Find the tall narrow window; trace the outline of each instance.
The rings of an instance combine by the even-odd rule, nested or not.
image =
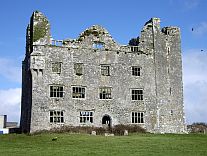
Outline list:
[[[80,114],[80,123],[93,123],[93,112],[91,111],[81,111]]]
[[[171,116],[173,116],[173,110],[171,110],[170,113]]]
[[[141,68],[137,66],[132,66],[132,75],[135,76],[140,76],[141,74]]]
[[[169,56],[170,51],[170,47],[168,45],[167,49],[167,53]]]
[[[50,123],[64,123],[64,120],[63,111],[59,111],[53,110],[51,111],[50,112]]]
[[[55,97],[60,98],[58,97],[63,97],[64,92],[63,87],[64,86],[58,85],[51,85],[50,88],[50,97]]]
[[[55,62],[53,63],[52,64],[52,72],[55,73],[60,74],[61,72],[61,64],[63,63],[59,62]]]
[[[74,66],[74,70],[76,75],[80,76],[83,75],[83,63],[75,63]]]
[[[141,100],[139,101],[143,100],[143,89],[133,89],[131,90],[132,100]]]
[[[72,87],[72,97],[75,98],[85,98],[85,87]]]
[[[111,99],[111,88],[109,87],[101,87],[103,88],[99,88],[100,99]]]
[[[132,121],[131,119],[132,123],[144,123],[144,112],[132,112]]]
[[[101,65],[101,75],[104,76],[110,76],[110,66],[108,65]]]

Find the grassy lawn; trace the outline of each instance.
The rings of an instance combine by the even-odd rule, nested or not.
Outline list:
[[[66,133],[62,134],[56,134],[43,134],[28,136],[29,135],[18,134],[0,135],[0,156],[5,156],[58,156],[64,155],[71,156],[123,156],[141,156],[145,155],[150,156],[201,156],[207,156],[207,135],[197,134],[181,135],[167,134],[163,135],[159,134],[135,134],[128,136],[117,136],[113,137],[97,136],[92,136],[85,134],[70,134]],[[57,141],[52,141],[53,137],[58,137]]]

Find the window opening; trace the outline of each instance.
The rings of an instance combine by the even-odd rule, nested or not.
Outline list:
[[[72,87],[72,97],[75,98],[85,98],[85,88],[83,87]]]
[[[167,47],[167,53],[169,56],[170,51],[170,47]]]
[[[53,73],[57,73],[60,74],[61,72],[61,64],[63,63],[59,62],[54,62],[56,63],[52,63],[52,71]]]
[[[60,98],[58,97],[63,97],[64,91],[63,90],[63,86],[57,85],[53,85],[51,86],[50,87],[50,97],[55,97]]]
[[[133,89],[131,90],[132,96],[132,100],[143,100],[143,90],[141,89]]]
[[[99,88],[100,98],[101,99],[111,99],[112,98],[111,95],[111,88],[109,87],[101,87],[103,88]]]
[[[132,112],[132,123],[144,123],[144,112]]]
[[[138,52],[138,46],[131,46],[131,52]]]
[[[173,110],[170,111],[171,116],[173,116]]]
[[[64,123],[64,120],[63,111],[59,111],[53,110],[54,111],[50,111],[50,123]]]
[[[93,112],[91,111],[81,111],[80,114],[80,123],[93,123]]]
[[[110,76],[110,66],[108,65],[101,65],[101,75],[104,76]]]
[[[80,76],[83,75],[83,63],[75,63],[74,66],[74,70],[76,75]]]
[[[141,74],[141,68],[136,66],[132,66],[132,75],[135,76],[140,76]]]
[[[100,42],[96,42],[93,44],[93,48],[96,49],[103,49],[104,45],[104,44]]]

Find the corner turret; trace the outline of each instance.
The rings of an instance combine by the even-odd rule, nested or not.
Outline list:
[[[50,36],[51,38],[50,29],[50,24],[47,18],[42,13],[38,11],[34,11],[32,15],[30,20],[30,24],[28,26],[27,32],[27,36],[30,36],[27,39],[27,44],[28,42],[30,46],[29,46],[30,48],[27,47],[27,51],[30,51],[30,54],[33,50],[33,45],[45,45],[50,44]]]

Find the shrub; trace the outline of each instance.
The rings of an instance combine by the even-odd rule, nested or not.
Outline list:
[[[115,125],[112,129],[112,133],[114,133],[116,135],[124,135],[124,131],[127,130],[128,130],[129,133],[146,133],[146,130],[143,128],[137,125],[123,125],[119,124],[121,125]]]
[[[127,130],[128,130],[129,133],[144,133],[147,131],[141,127],[137,125],[123,125],[119,124],[121,125],[116,125],[112,128],[95,127],[85,126],[75,126],[77,127],[71,126],[65,126],[49,129],[51,130],[44,130],[38,131],[31,134],[49,133],[76,133],[91,134],[92,131],[96,131],[96,134],[99,135],[104,135],[104,133],[114,133],[116,135],[124,135],[124,131]]]

